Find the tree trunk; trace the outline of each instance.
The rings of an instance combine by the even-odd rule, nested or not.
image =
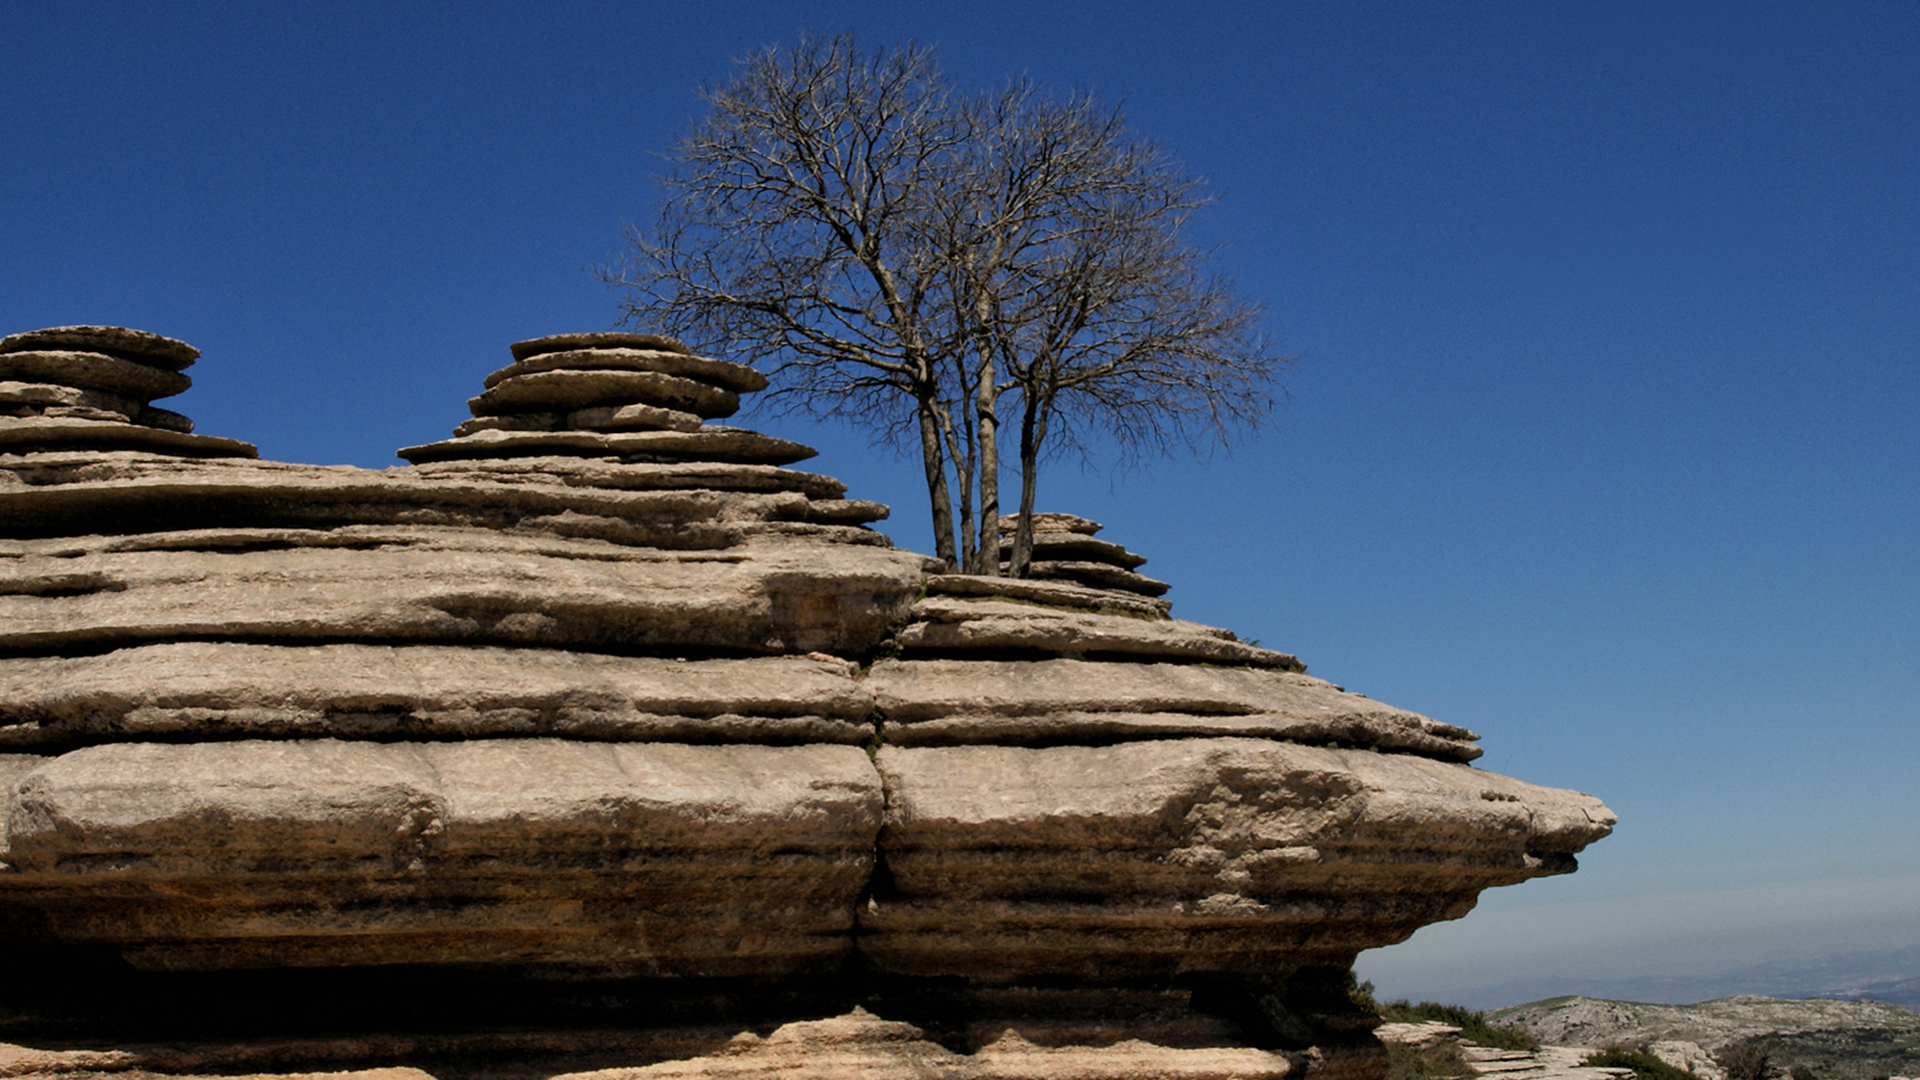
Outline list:
[[[1000,502],[998,484],[997,419],[995,393],[996,367],[989,354],[982,354],[976,399],[978,443],[978,475],[981,498],[975,566],[971,572],[997,577],[1000,572]]]
[[[1033,527],[1032,523],[1037,482],[1037,456],[1046,431],[1046,416],[1029,395],[1025,397],[1020,444],[1021,472],[1021,495],[1014,540],[1009,561],[1009,577],[1024,578],[1029,576],[1033,543]]]
[[[972,471],[976,456],[974,431],[962,425],[967,445],[963,444],[950,415],[942,411],[939,418],[949,458],[954,462],[954,478],[959,488],[959,513],[953,529],[958,535],[960,562],[954,565],[963,572],[976,572],[971,569],[979,558],[975,548]]]
[[[947,483],[937,415],[934,400],[923,396],[917,404],[921,444],[928,488],[937,557],[944,561],[950,569],[957,566],[952,506]]]

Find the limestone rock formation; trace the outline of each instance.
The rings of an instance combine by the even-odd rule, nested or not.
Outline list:
[[[716,462],[774,466],[790,464],[814,456],[811,448],[737,428],[703,425],[704,420],[730,416],[739,408],[739,394],[765,388],[765,377],[750,367],[693,356],[680,342],[652,335],[606,333],[552,336],[514,345],[515,363],[488,376],[485,391],[468,402],[474,418],[457,427],[454,440],[403,449],[399,455],[414,463],[542,455],[613,457],[629,462]]]
[[[192,346],[160,335],[114,327],[66,326],[0,337],[0,453],[14,454],[80,448],[88,450],[148,449],[185,457],[256,457],[256,448],[242,442],[192,435],[192,421],[180,414],[151,406],[152,401],[188,390],[192,381],[183,372],[200,354]]]
[[[457,1001],[471,978],[595,980],[597,1000],[642,1000],[655,1030],[719,1024],[780,1021],[725,1046],[676,1035],[623,1064],[638,1075],[750,1075],[808,1066],[938,1076],[1378,1076],[1385,1057],[1342,989],[1355,954],[1469,910],[1481,889],[1574,869],[1574,855],[1614,822],[1597,800],[1475,770],[1476,735],[1311,678],[1296,658],[1169,615],[1165,584],[1137,573],[1143,560],[1072,515],[1040,515],[1032,578],[954,576],[865,527],[886,514],[828,477],[787,468],[812,450],[715,421],[766,379],[651,334],[575,334],[517,343],[449,440],[400,451],[412,464],[382,471],[258,462],[246,445],[160,426],[146,402],[178,385],[192,348],[129,330],[66,328],[0,339],[0,398],[25,411],[0,438],[0,954],[113,956],[147,973],[344,971],[441,972],[433,994]],[[417,1063],[397,1051],[351,1057],[364,1067]]]

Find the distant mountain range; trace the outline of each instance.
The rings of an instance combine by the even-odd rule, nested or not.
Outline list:
[[[1789,999],[1826,998],[1879,1001],[1920,1011],[1920,944],[1899,949],[1864,952],[1829,953],[1810,957],[1771,960],[1703,973],[1602,978],[1571,976],[1523,979],[1462,991],[1461,1003],[1484,1009],[1570,994],[1613,1000],[1682,1004],[1746,994]]]
[[[1692,1042],[1710,1053],[1736,1043],[1765,1044],[1781,1072],[1795,1064],[1808,1066],[1817,1076],[1850,1080],[1920,1075],[1920,1013],[1881,1003],[1825,999],[1790,1000],[1744,995],[1685,1005],[1650,1004],[1576,996],[1554,998],[1492,1011],[1487,1017],[1495,1023],[1518,1026],[1546,1045],[1600,1047],[1611,1045],[1643,1047],[1668,1040]]]

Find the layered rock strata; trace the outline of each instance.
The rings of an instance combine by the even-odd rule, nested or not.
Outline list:
[[[13,940],[112,947],[138,966],[161,969],[360,964],[561,965],[647,975],[760,976],[834,963],[851,951],[854,900],[870,875],[883,792],[865,751],[872,703],[836,655],[869,653],[905,611],[926,563],[863,527],[885,508],[846,500],[837,480],[728,456],[750,431],[703,455],[696,431],[680,453],[489,456],[484,447],[386,472],[180,455],[171,443],[93,450],[37,447],[0,456],[0,758],[7,802],[0,901]],[[615,356],[751,389],[752,372],[665,349]]]
[[[1030,579],[949,575],[867,528],[886,508],[849,498],[838,480],[785,467],[812,450],[719,424],[764,378],[653,335],[585,333],[518,343],[449,440],[401,451],[413,465],[381,471],[279,464],[168,443],[16,443],[0,460],[0,948],[105,949],[149,972],[310,968],[545,973],[708,989],[737,1004],[784,978],[788,1020],[812,1022],[861,1002],[885,1015],[797,1033],[942,1075],[1271,1075],[1376,1076],[1385,1061],[1341,989],[1354,955],[1467,911],[1483,888],[1561,872],[1614,821],[1598,800],[1477,771],[1474,734],[1308,677],[1298,659],[1171,616],[1164,585],[1084,518],[1041,514]],[[0,358],[86,343],[116,363],[193,356],[189,346],[132,332],[82,328],[6,338]],[[771,1035],[700,1074],[786,1068]],[[1128,1054],[1053,1055],[1127,1038],[1154,1043]],[[1180,1058],[1176,1048],[1255,1054]]]
[[[174,455],[204,457],[256,457],[255,447],[238,441],[193,435],[193,422],[182,414],[152,406],[151,401],[179,394],[192,386],[184,372],[199,356],[198,350],[184,343],[146,332],[103,326],[66,326],[0,337],[0,453],[71,450],[154,450]]]
[[[703,423],[734,414],[743,394],[766,388],[766,377],[748,366],[694,356],[683,344],[668,338],[645,334],[597,333],[552,336],[515,344],[512,350],[516,362],[487,376],[484,392],[468,402],[474,418],[457,426],[453,440],[402,449],[399,455],[414,463],[550,455],[607,457],[629,462],[717,462],[771,466],[788,465],[815,455],[809,447],[738,428]]]

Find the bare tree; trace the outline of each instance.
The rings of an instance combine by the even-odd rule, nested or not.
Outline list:
[[[605,276],[629,289],[626,317],[772,366],[776,399],[810,414],[848,419],[891,441],[912,438],[922,454],[939,558],[975,574],[1001,571],[1000,405],[1009,394],[1020,404],[1021,497],[1009,569],[1026,574],[1038,467],[1050,451],[1087,452],[1109,444],[1126,456],[1219,439],[1266,417],[1277,359],[1252,332],[1260,309],[1201,271],[1202,255],[1179,241],[1187,215],[1207,202],[1204,186],[1082,94],[1058,102],[1022,79],[993,94],[961,95],[943,78],[927,51],[911,45],[868,56],[846,35],[758,53],[742,62],[732,82],[702,91],[712,111],[681,140],[662,215],[652,232],[631,232],[629,260]]]

